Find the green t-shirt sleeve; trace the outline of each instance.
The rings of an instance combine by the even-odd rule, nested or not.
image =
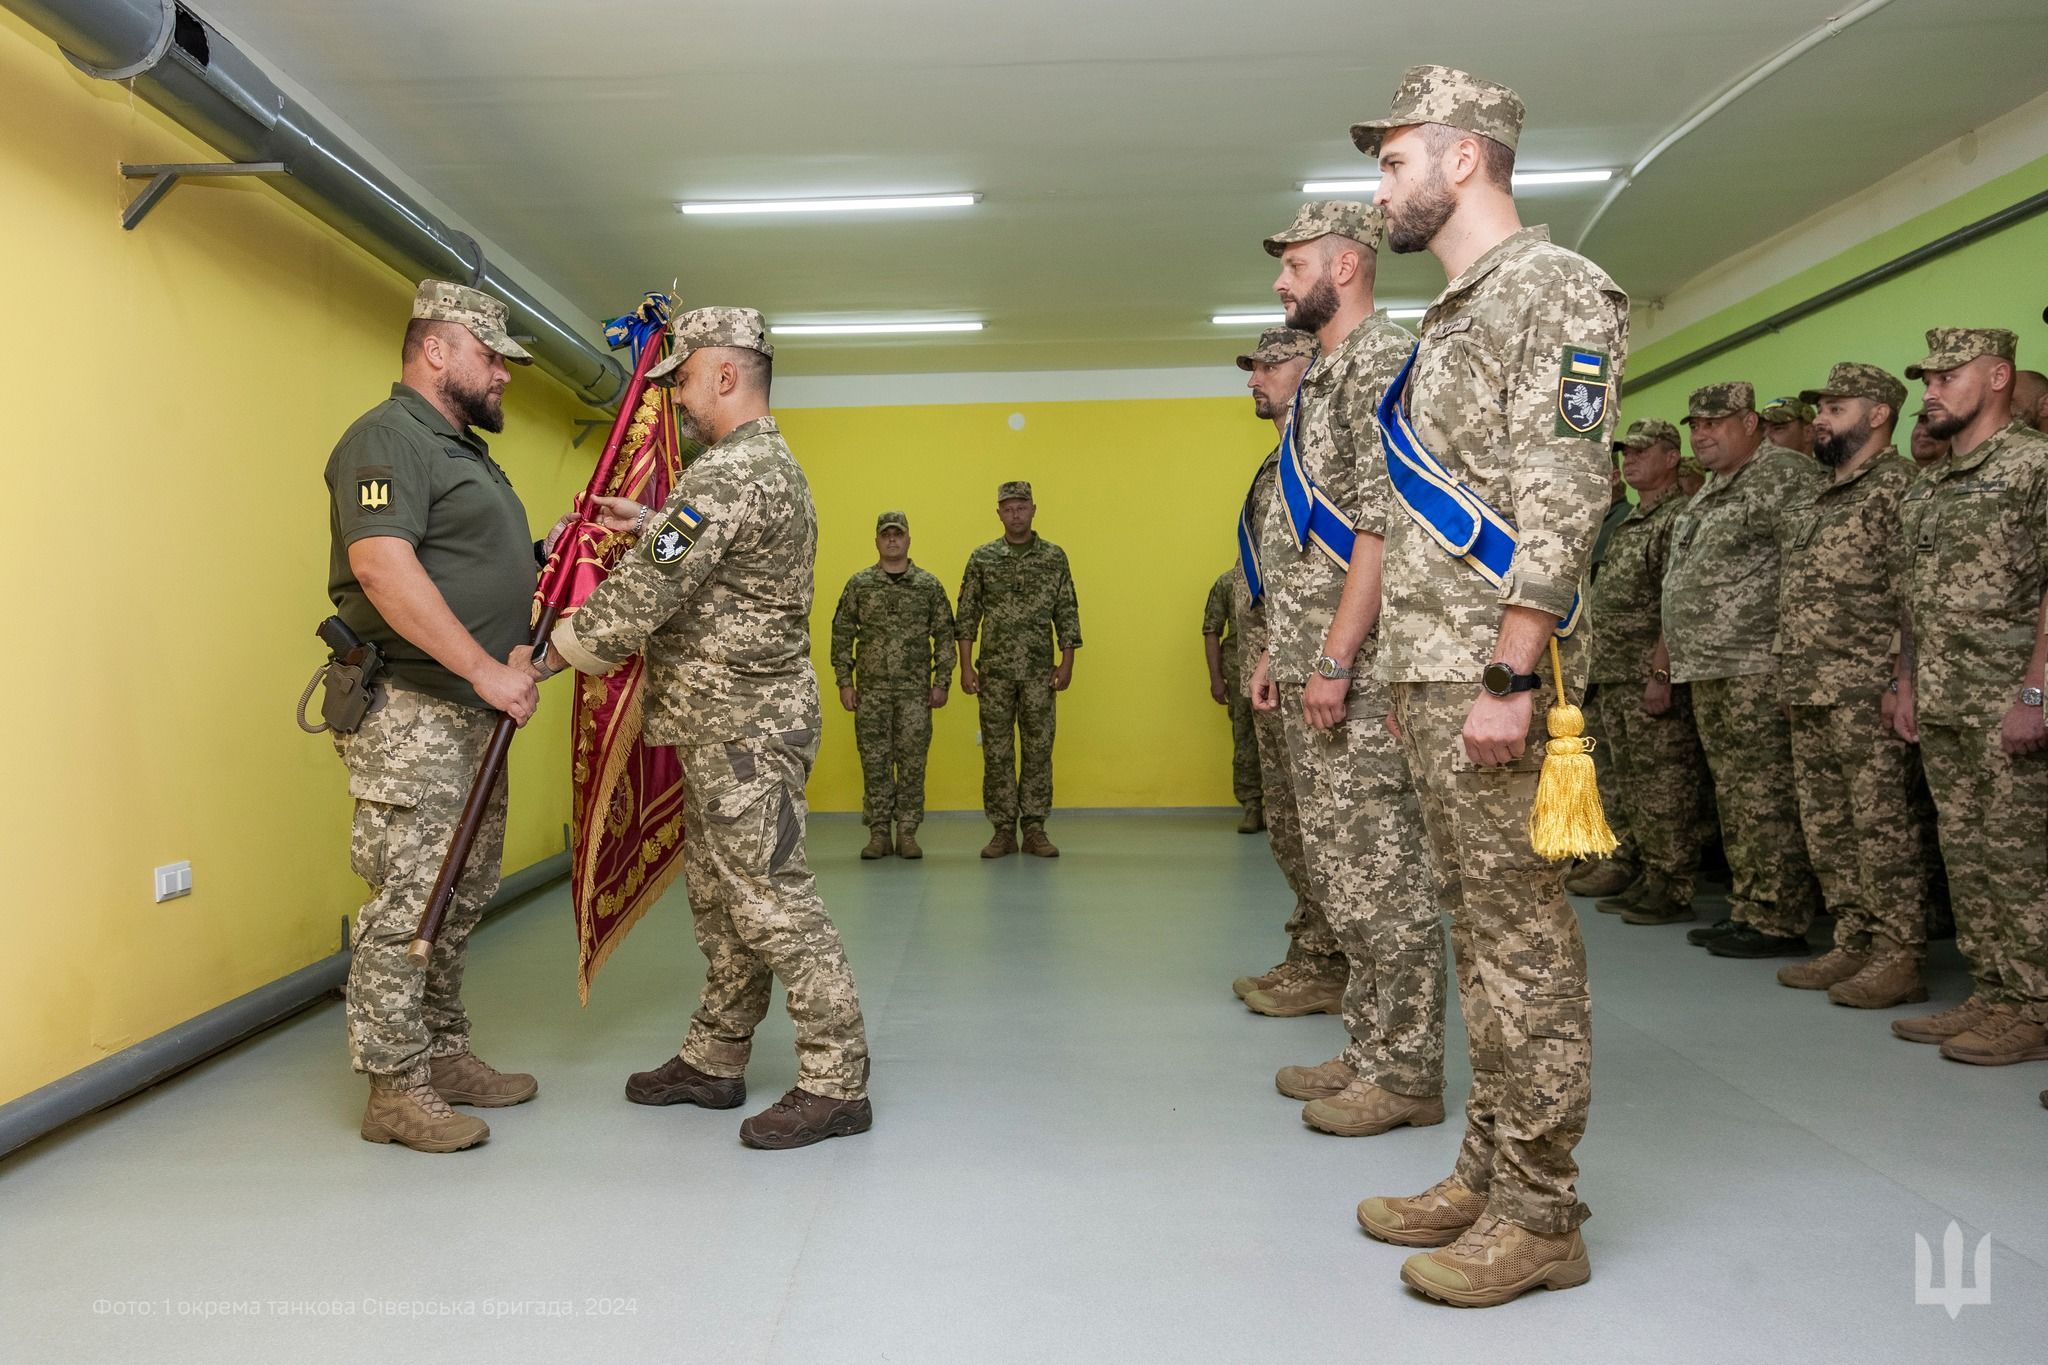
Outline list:
[[[395,536],[417,547],[426,535],[432,496],[429,474],[416,450],[395,435],[372,426],[349,435],[334,452],[332,490],[340,539],[344,545],[375,536]]]

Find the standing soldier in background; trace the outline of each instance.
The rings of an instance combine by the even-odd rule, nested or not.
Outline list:
[[[522,502],[474,429],[501,432],[508,365],[532,359],[506,332],[506,304],[474,289],[431,279],[418,286],[403,344],[401,377],[388,399],[354,422],[326,464],[331,536],[329,593],[343,622],[387,659],[389,668],[360,727],[334,736],[355,802],[350,861],[374,892],[355,923],[345,1008],[354,1067],[371,1082],[361,1137],[429,1153],[474,1146],[490,1134],[483,1120],[454,1113],[449,1104],[501,1107],[531,1099],[538,1089],[531,1075],[499,1073],[473,1055],[461,992],[467,940],[499,883],[508,788],[502,775],[491,795],[452,904],[424,971],[406,956],[501,711],[523,726],[538,705],[532,678],[500,661],[526,638],[537,561]]]
[[[1024,853],[1047,858],[1060,856],[1044,830],[1053,799],[1052,756],[1056,730],[1056,696],[1071,684],[1075,652],[1082,644],[1076,592],[1065,551],[1034,533],[1035,506],[1029,482],[1011,481],[999,485],[997,510],[1005,535],[972,551],[963,576],[956,624],[962,691],[979,697],[984,766],[984,808],[995,832],[979,856],[991,860],[1017,852],[1020,823]],[[1055,640],[1062,652],[1057,666],[1052,661]],[[981,645],[978,662],[973,653],[977,634]]]
[[[1421,322],[1411,365],[1387,401],[1388,472],[1402,471],[1387,532],[1380,674],[1394,685],[1395,720],[1422,802],[1441,904],[1451,915],[1473,1076],[1464,1141],[1452,1174],[1417,1196],[1362,1200],[1357,1217],[1368,1234],[1399,1245],[1442,1248],[1406,1260],[1402,1280],[1431,1297],[1465,1306],[1499,1305],[1534,1287],[1569,1288],[1591,1277],[1572,1152],[1584,1134],[1591,1092],[1591,1006],[1584,945],[1558,869],[1532,850],[1529,829],[1543,747],[1542,712],[1557,702],[1545,648],[1571,620],[1609,492],[1609,445],[1627,341],[1627,298],[1596,265],[1521,224],[1510,186],[1524,105],[1508,87],[1433,65],[1408,71],[1386,117],[1353,127],[1354,142],[1378,163],[1393,249],[1434,253],[1448,282]],[[1457,497],[1447,506],[1407,479],[1412,461],[1490,505],[1512,528],[1474,561],[1449,553],[1440,537],[1476,522],[1480,509]],[[1584,647],[1574,633],[1561,641],[1566,687],[1584,684]]]
[[[1586,735],[1590,736],[1601,804],[1618,846],[1602,858],[1582,860],[1565,879],[1565,889],[1575,895],[1611,898],[1635,884],[1642,876],[1642,855],[1631,825],[1631,808],[1620,792],[1613,737],[1619,725],[1608,708],[1637,704],[1633,694],[1611,701],[1603,697],[1598,673],[1590,677],[1582,706]],[[1596,591],[1613,537],[1634,510],[1622,469],[1626,448],[1623,441],[1612,443],[1610,465],[1611,501],[1596,538],[1589,564],[1588,579]]]
[[[2044,875],[2043,831],[2048,829],[2048,733],[2043,720],[2044,665],[2048,665],[2048,441],[2011,412],[2016,337],[2008,330],[1942,328],[1926,333],[1930,354],[1905,372],[1926,385],[1925,406],[1933,434],[1954,444],[1949,459],[1922,473],[1904,496],[1899,564],[1905,577],[1909,622],[1898,667],[1894,722],[1902,738],[1918,742],[1936,806],[1960,946],[1972,969],[1975,989],[1964,1003],[1928,1017],[1896,1021],[1893,1033],[1910,1041],[1940,1044],[1943,1057],[1983,1066],[2048,1058],[2048,875]]]
[[[924,816],[926,762],[932,734],[932,711],[946,705],[954,661],[952,612],[939,579],[910,562],[908,517],[899,510],[880,514],[876,527],[877,563],[854,574],[845,585],[833,617],[831,661],[842,707],[855,715],[855,736],[864,778],[863,813],[871,835],[860,855],[863,860],[881,859],[892,852],[912,861],[923,855],[914,835]]]
[[[1234,566],[1220,574],[1208,593],[1203,614],[1202,631],[1212,699],[1228,708],[1233,740],[1232,763],[1233,797],[1242,808],[1237,832],[1252,835],[1265,827],[1259,755],[1252,723],[1252,708],[1241,675],[1240,641],[1234,622],[1232,606],[1239,574]]]
[[[1814,455],[1817,434],[1813,425],[1817,411],[1815,404],[1801,396],[1787,396],[1774,399],[1764,406],[1759,414],[1764,426],[1766,440],[1772,444],[1810,457]]]
[[[1936,437],[1929,431],[1927,414],[1924,407],[1915,413],[1909,440],[1910,444],[1909,455],[1918,469],[1925,470],[1948,456],[1951,444],[1948,440]]]
[[[1283,1017],[1338,1012],[1348,972],[1309,874],[1286,752],[1282,718],[1278,712],[1252,708],[1260,759],[1265,812],[1273,855],[1296,899],[1285,929],[1290,943],[1284,961],[1260,975],[1236,978],[1233,992],[1256,1012]],[[1255,472],[1238,524],[1240,586],[1234,602],[1242,659],[1258,660],[1270,646],[1258,537],[1277,494],[1280,447],[1276,445]],[[1317,348],[1314,335],[1284,327],[1264,330],[1252,352],[1237,357],[1237,366],[1246,373],[1256,416],[1272,422],[1277,433],[1284,432],[1292,399]],[[1241,664],[1245,699],[1250,700],[1250,673]]]

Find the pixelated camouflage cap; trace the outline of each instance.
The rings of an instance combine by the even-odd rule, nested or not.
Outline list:
[[[1275,364],[1296,358],[1313,358],[1319,345],[1313,334],[1284,327],[1274,327],[1262,332],[1255,347],[1248,353],[1239,355],[1236,359],[1237,367],[1245,371],[1251,370],[1254,362]]]
[[[1879,366],[1854,362],[1841,362],[1832,367],[1825,385],[1821,388],[1801,391],[1800,398],[1803,403],[1810,405],[1825,397],[1861,397],[1888,405],[1896,415],[1900,411],[1906,395],[1906,384]]]
[[[1679,467],[1682,472],[1704,479],[1708,473],[1705,467],[1697,455],[1689,450],[1681,451],[1679,462]]]
[[[515,363],[530,364],[533,358],[507,331],[508,308],[504,302],[478,290],[450,282],[430,279],[420,282],[411,309],[411,319],[456,323],[465,327],[484,345],[500,356]]]
[[[1919,380],[1927,371],[1940,372],[1953,369],[1982,356],[1990,356],[2016,363],[2017,335],[2006,329],[1932,328],[1924,334],[1929,356],[1905,368],[1907,379]]]
[[[753,350],[772,360],[774,353],[762,315],[754,309],[722,306],[707,306],[679,313],[671,319],[669,329],[674,348],[672,354],[655,365],[649,372],[650,380],[660,380],[679,368],[693,350],[716,347],[733,347]]]
[[[1327,200],[1307,202],[1301,206],[1294,221],[1287,229],[1266,239],[1263,244],[1269,255],[1279,257],[1287,245],[1315,240],[1328,235],[1336,234],[1355,240],[1376,251],[1385,225],[1385,214],[1377,207],[1356,201]]]
[[[1511,88],[1441,64],[1409,67],[1395,93],[1387,117],[1356,123],[1350,130],[1355,146],[1368,157],[1376,157],[1384,134],[1391,129],[1425,123],[1440,124],[1489,138],[1514,151],[1526,112],[1522,99]]]
[[[1714,419],[1755,410],[1754,387],[1747,382],[1735,381],[1704,386],[1693,391],[1689,397],[1687,416],[1680,423],[1688,426],[1697,420]]]
[[[1796,421],[1811,422],[1817,413],[1811,401],[1802,395],[1777,397],[1771,400],[1760,409],[1760,415],[1766,423],[1784,423]]]
[[[906,514],[898,509],[881,513],[877,518],[876,527],[877,533],[893,528],[908,534],[909,528]]]
[[[998,502],[1017,500],[1031,501],[1033,497],[1031,484],[1027,481],[1015,480],[1001,483],[998,489]]]
[[[1625,447],[1632,450],[1643,449],[1658,443],[1665,443],[1677,448],[1683,446],[1677,427],[1666,421],[1655,419],[1643,419],[1630,424],[1620,443]]]

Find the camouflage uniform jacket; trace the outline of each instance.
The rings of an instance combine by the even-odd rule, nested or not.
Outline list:
[[[1807,496],[1827,475],[1811,459],[1766,441],[1741,468],[1726,476],[1716,471],[1680,513],[1674,530],[1663,600],[1664,629],[1674,683],[1766,674],[1775,669],[1772,649],[1778,630],[1780,556],[1776,531],[1777,509],[1788,499]]]
[[[950,687],[955,657],[953,616],[944,588],[936,576],[911,564],[902,575],[893,577],[878,565],[871,565],[854,574],[846,584],[834,614],[831,641],[831,662],[838,688],[857,686],[865,692],[923,694],[934,687]]]
[[[979,673],[993,679],[1018,681],[1050,675],[1053,665],[1053,642],[1055,635],[1061,648],[1079,648],[1082,642],[1077,597],[1066,555],[1059,547],[1035,534],[1026,545],[1013,546],[1001,538],[978,547],[970,554],[958,599],[956,635],[962,642],[981,637],[975,665]]]
[[[1234,631],[1246,666],[1241,671],[1240,688],[1249,696],[1252,666],[1271,643],[1263,599],[1258,603],[1252,603],[1242,564],[1233,565],[1232,576],[1235,586],[1232,601]],[[1277,446],[1265,458],[1256,472],[1247,496],[1252,534],[1255,538],[1261,535],[1268,509],[1276,496],[1279,450]]]
[[[1223,572],[1212,585],[1205,602],[1202,623],[1202,634],[1217,636],[1227,658],[1237,651],[1237,638],[1234,627],[1233,604],[1239,572],[1234,567]]]
[[[1453,476],[1517,527],[1518,549],[1500,587],[1450,555],[1397,503],[1387,519],[1380,675],[1394,682],[1477,681],[1492,655],[1504,608],[1517,605],[1562,618],[1584,582],[1593,543],[1611,503],[1610,443],[1627,343],[1627,296],[1598,267],[1580,255],[1550,242],[1547,228],[1524,228],[1490,249],[1445,287],[1420,323],[1420,341],[1407,395],[1407,411],[1419,438]],[[1605,373],[1604,402],[1583,430],[1566,417],[1566,394],[1591,395],[1576,383],[1574,355],[1595,358]],[[1569,687],[1583,682],[1584,645],[1578,631],[1562,644]]]
[[[1896,559],[1901,496],[1917,475],[1915,465],[1889,445],[1839,484],[1829,476],[1787,497],[1775,518],[1782,561],[1776,645],[1780,701],[1797,705],[1826,705],[1877,698],[1892,677],[1891,655],[1903,612],[1903,582]]]
[[[1384,535],[1390,501],[1375,415],[1376,406],[1414,342],[1382,312],[1371,315],[1335,346],[1319,354],[1303,376],[1293,417],[1294,439],[1303,472],[1358,531]],[[1315,659],[1321,654],[1345,585],[1346,572],[1317,547],[1296,548],[1281,497],[1271,498],[1260,534],[1273,679],[1287,685],[1305,685]],[[1357,716],[1383,716],[1388,710],[1386,690],[1371,673],[1378,644],[1377,624],[1349,665],[1355,674],[1346,713]]]
[[[1918,718],[1940,724],[1995,725],[2014,701],[2037,636],[2042,599],[2048,588],[2048,439],[2015,421],[1972,451],[1947,457],[1921,473],[1902,498],[1899,555],[1914,637]]]
[[[808,483],[771,416],[740,425],[691,464],[637,546],[553,634],[556,650],[582,672],[606,672],[645,649],[644,726],[649,743],[694,745],[818,728],[818,686],[808,653],[817,529]]]
[[[1601,684],[1646,684],[1654,648],[1662,630],[1661,599],[1673,528],[1684,497],[1675,485],[1648,509],[1638,505],[1614,528],[1600,572],[1593,580],[1587,620],[1590,636],[1588,681]]]

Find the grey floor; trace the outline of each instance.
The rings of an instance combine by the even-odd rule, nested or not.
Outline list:
[[[852,951],[874,1042],[874,1132],[795,1153],[753,1153],[736,1142],[738,1114],[631,1107],[619,1095],[624,1076],[671,1053],[702,975],[679,893],[641,925],[578,1010],[564,892],[547,892],[479,933],[469,988],[483,1055],[541,1075],[536,1103],[490,1114],[494,1138],[473,1152],[432,1158],[357,1140],[363,1090],[344,1063],[338,1007],[328,1005],[0,1164],[0,1358],[10,1361],[997,1362],[1352,1360],[2037,1362],[2048,1356],[2048,1114],[2036,1102],[2048,1065],[1973,1070],[1889,1037],[1884,1020],[1774,985],[1772,965],[1715,960],[1664,930],[1587,914],[1596,1010],[1596,1101],[1581,1155],[1594,1280],[1485,1313],[1448,1309],[1409,1294],[1395,1279],[1402,1253],[1361,1236],[1351,1211],[1362,1195],[1419,1190],[1449,1169],[1459,1123],[1347,1141],[1310,1132],[1269,1083],[1273,1068],[1336,1051],[1334,1019],[1261,1020],[1233,1000],[1227,982],[1278,955],[1281,887],[1261,839],[1237,836],[1222,812],[1056,818],[1062,861],[978,862],[979,820],[934,819],[923,865],[856,862],[862,830],[843,818],[816,821],[811,856]],[[1991,1302],[1948,1312],[1915,1302],[1915,1234],[1940,1251],[1948,1223],[1993,1241]],[[777,1011],[763,1030],[749,1085],[763,1104],[793,1082],[789,1024]],[[1951,945],[1940,947],[1937,1000],[1963,989]],[[1452,1100],[1468,1080],[1454,1020]]]

